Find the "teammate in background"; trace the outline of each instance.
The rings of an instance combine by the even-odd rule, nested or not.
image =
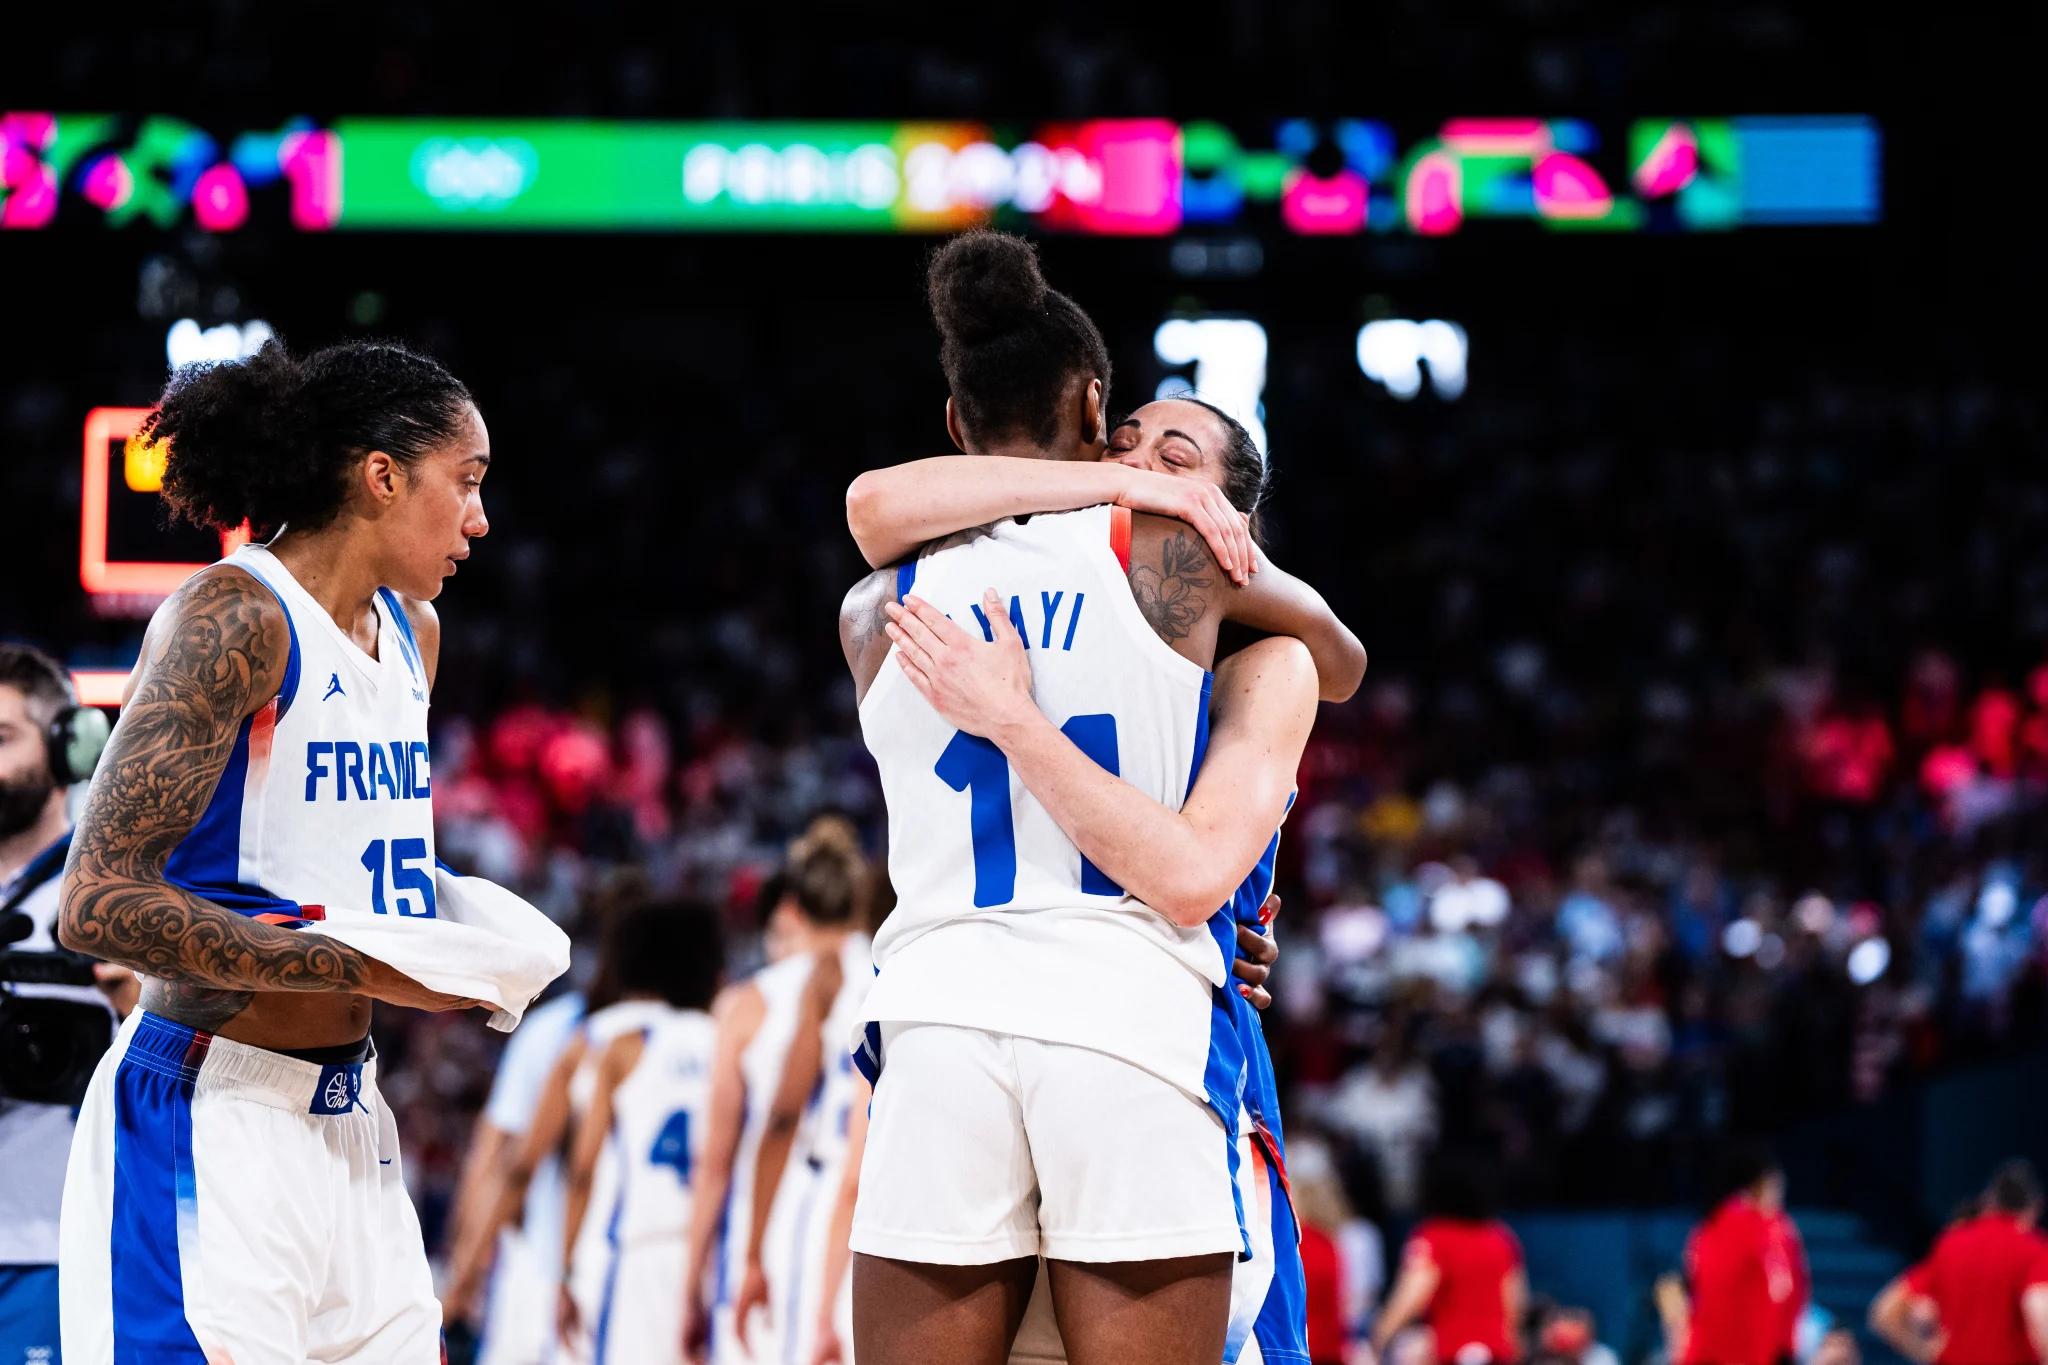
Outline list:
[[[632,881],[607,890],[584,907],[579,918],[595,929],[594,965],[588,983],[531,1011],[507,1044],[465,1168],[451,1225],[451,1269],[443,1306],[451,1321],[473,1319],[489,1279],[478,1365],[545,1365],[555,1353],[565,1195],[563,1162],[574,1117],[569,1101],[571,1083],[588,1058],[587,1022],[620,1000],[620,914],[646,897],[643,887]]]
[[[1941,1234],[1926,1258],[1887,1285],[1873,1303],[1869,1318],[1872,1329],[1901,1355],[1922,1365],[1975,1365],[1979,1362],[2048,1361],[2048,1240],[2036,1228],[2042,1209],[2042,1190],[2030,1164],[2015,1160],[1999,1168],[1984,1195],[1981,1210],[1960,1219]]]
[[[603,1294],[603,1258],[595,1255],[583,1259],[581,1280],[558,1280],[564,1261],[560,1228],[547,1226],[552,1216],[566,1217],[566,1157],[569,1140],[594,1097],[598,1059],[613,1040],[659,1019],[669,1009],[658,990],[647,986],[627,991],[627,960],[636,949],[628,930],[641,903],[627,895],[610,900],[603,911],[599,965],[588,995],[589,1011],[551,1065],[533,1116],[510,1164],[490,1213],[471,1224],[468,1243],[457,1247],[451,1299],[472,1303],[502,1229],[517,1226],[550,1268],[549,1275],[560,1286],[547,1307],[547,1360],[556,1358],[560,1294],[571,1293],[585,1312],[593,1314]],[[547,1207],[546,1186],[560,1181],[562,1211]],[[607,1181],[595,1196],[608,1204],[614,1187]],[[520,1222],[530,1207],[541,1214],[531,1225]],[[602,1241],[602,1232],[584,1232]]]
[[[1270,734],[1193,743],[1241,804],[1227,816],[1189,798],[1189,778],[1170,784],[1158,764],[1185,736],[1147,707],[1179,713],[1170,679],[1211,658],[1224,603],[1246,600],[1241,583],[1217,588],[1225,569],[1248,573],[1252,558],[1236,541],[1264,483],[1263,458],[1235,422],[1196,401],[1153,404],[1118,429],[1126,458],[1204,469],[1205,479],[1159,479],[1192,519],[1225,486],[1238,496],[1212,523],[1223,563],[1182,525],[1099,510],[987,527],[855,589],[841,629],[892,809],[892,873],[903,900],[878,946],[867,1059],[908,1074],[877,1091],[854,1227],[861,1357],[1001,1359],[1036,1262],[1004,1259],[1045,1249],[1065,1344],[1074,1359],[1172,1359],[1225,1351],[1231,1259],[1200,1254],[1247,1246],[1235,1212],[1211,1228],[1187,1202],[1205,1183],[1161,1132],[1207,1148],[1168,1094],[1209,1101],[1200,1051],[1220,1035],[1207,1007],[1236,931],[1202,927],[1272,844],[1316,694],[1316,674],[1281,641],[1262,642],[1263,694],[1294,698],[1282,675],[1306,682],[1301,711]],[[1045,287],[1021,242],[980,233],[950,244],[933,265],[931,290],[953,391],[948,424],[968,450],[1091,459],[1100,453],[1106,355],[1085,314]],[[1003,656],[997,711],[1019,698],[1032,715],[990,728],[940,699],[950,657],[988,653],[915,598],[888,622],[904,675],[957,729],[937,772],[956,791],[974,791],[973,887],[933,863],[943,841],[923,816],[931,755],[904,754],[945,740],[915,708],[870,691],[887,645],[872,636],[877,613],[895,611],[911,582],[963,621],[970,612]],[[1020,1170],[960,1167],[924,1138],[925,1179],[911,1171],[909,1133],[944,1132],[932,1104],[971,1118],[987,1081],[1022,1070],[1030,1156]],[[931,460],[862,478],[877,487],[927,469],[930,518],[903,541],[1010,512],[1029,460]],[[1090,1090],[1096,1116],[1153,1126],[1145,1171],[1115,1174],[1060,1144],[1057,1088]],[[1004,983],[1093,968],[1101,986],[1063,995],[1064,1018],[1044,1019]],[[1110,614],[1081,656],[1110,662],[1077,691],[1086,662],[1070,665],[1080,606],[1092,596]],[[1128,889],[1181,927],[1161,933],[1087,899]],[[1049,710],[1091,710],[1083,747],[1029,705],[1032,686]],[[1009,1063],[971,1061],[958,1051],[977,1035],[1018,1053]],[[1106,480],[1074,479],[1065,508],[1104,501]],[[972,589],[963,576],[1010,578],[1008,608]],[[974,1185],[990,1187],[911,1207],[910,1189]],[[1115,1210],[1074,1196],[1107,1181],[1121,1190]],[[1109,659],[1127,622],[1139,622],[1130,660]],[[960,1141],[1023,1150],[992,1128]],[[1152,1208],[1147,1191],[1172,1185],[1178,1208]],[[1208,677],[1203,687],[1188,709],[1206,726]],[[1239,1113],[1234,1090],[1220,1119],[1234,1133]],[[960,766],[993,758],[991,783]],[[863,483],[857,480],[848,508],[858,531]],[[1109,559],[1115,587],[1096,581],[1097,557]],[[906,821],[919,828],[918,851],[907,858]],[[890,538],[862,537],[872,563]],[[1017,800],[1005,763],[1037,802]],[[977,468],[997,496],[976,502]],[[1236,1207],[1227,1170],[1213,1185]],[[1020,629],[1037,651],[1027,669]],[[1130,730],[1107,757],[1117,724]]]
[[[1437,1160],[1426,1189],[1424,1218],[1409,1238],[1398,1275],[1372,1331],[1374,1353],[1384,1356],[1394,1338],[1412,1323],[1427,1323],[1435,1361],[1474,1365],[1480,1362],[1509,1365],[1523,1357],[1522,1323],[1528,1300],[1528,1286],[1519,1242],[1493,1210],[1482,1173],[1468,1160],[1447,1156]]]
[[[492,1219],[523,1140],[533,1124],[553,1063],[571,1043],[588,1010],[585,993],[571,989],[529,1011],[502,1051],[487,1101],[475,1121],[449,1223],[449,1242],[452,1249],[449,1288],[442,1298],[445,1321],[475,1323],[481,1308],[476,1357],[478,1365],[545,1365],[555,1330],[552,1310],[559,1288],[558,1240],[563,1200],[559,1162],[550,1158],[531,1180],[516,1225],[485,1230],[482,1223]]]
[[[88,779],[107,735],[107,721],[98,710],[79,707],[67,674],[54,659],[26,645],[0,644],[0,927],[0,948],[46,954],[55,948],[59,879],[71,829],[66,797],[71,783]],[[0,1360],[55,1359],[59,1341],[58,1226],[65,1165],[75,1126],[71,1102],[37,1102],[0,1092],[0,1249]],[[52,1001],[74,1019],[46,1019],[43,1026],[55,1029],[69,1022],[104,1034],[132,1009],[140,985],[131,970],[114,964],[98,964],[99,987],[0,982],[0,1003],[7,995]]]
[[[1784,1204],[1784,1177],[1767,1153],[1750,1143],[1732,1149],[1722,1187],[1729,1192],[1691,1235],[1685,1253],[1687,1286],[1675,1276],[1665,1276],[1656,1287],[1658,1305],[1673,1359],[1684,1365],[1775,1365],[1784,1350],[1786,1313],[1796,1293],[1796,1281],[1784,1238],[1774,1228]]]
[[[680,1300],[675,1289],[685,1276],[684,1239],[691,1209],[693,1166],[703,1132],[716,1028],[707,1010],[717,990],[724,958],[718,918],[705,907],[657,902],[625,910],[620,927],[619,984],[626,997],[653,996],[668,1008],[617,1036],[594,1058],[595,1082],[590,1103],[579,1120],[567,1165],[567,1207],[563,1222],[559,1331],[568,1358],[603,1365],[652,1365],[683,1360]],[[603,1286],[592,1317],[567,1288],[594,1280]],[[609,1188],[609,1204],[594,1202],[594,1191]]]
[[[713,1005],[717,1042],[685,1257],[689,1276],[682,1286],[684,1340],[693,1358],[730,1365],[781,1360],[772,1314],[751,1316],[744,1341],[738,1330],[737,1304],[768,1306],[769,1286],[763,1264],[778,1248],[766,1237],[753,1266],[748,1261],[756,1163],[785,1057],[798,1028],[798,1011],[810,972],[821,956],[837,956],[848,937],[863,925],[873,890],[853,826],[841,816],[819,817],[791,846],[784,871],[786,894],[770,918],[767,936],[786,952],[748,980],[725,988]]]
[[[785,1360],[807,1361],[816,1349],[814,1334],[822,1320],[836,1336],[850,1324],[850,1295],[841,1275],[833,1274],[830,1235],[833,1206],[841,1190],[857,1091],[865,1091],[847,1048],[872,972],[867,913],[835,949],[818,951],[797,1010],[797,1022],[768,1111],[756,1157],[743,1288],[735,1309],[739,1333],[745,1341],[749,1309],[765,1297]],[[859,865],[861,885],[870,881],[864,859]]]
[[[93,1078],[66,1173],[62,1238],[63,1355],[75,1365],[120,1359],[428,1363],[440,1359],[440,1312],[367,1037],[373,1000],[440,1011],[480,1003],[439,994],[335,939],[294,931],[326,905],[431,915],[434,868],[427,706],[438,663],[439,625],[428,602],[488,529],[479,489],[491,458],[485,426],[466,388],[434,361],[392,344],[346,343],[297,361],[275,340],[250,359],[178,371],[143,434],[168,445],[163,492],[172,511],[205,527],[250,526],[266,540],[196,574],[156,612],[69,852],[58,935],[67,947],[132,967],[146,978],[141,999]]]

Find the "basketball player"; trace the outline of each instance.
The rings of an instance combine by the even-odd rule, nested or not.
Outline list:
[[[586,1332],[562,1342],[563,1321],[594,1322],[604,1294],[608,1257],[604,1225],[583,1225],[575,1255],[564,1255],[564,1231],[546,1226],[547,1183],[559,1159],[563,1220],[567,1220],[570,1201],[566,1148],[593,1104],[599,1083],[599,1061],[614,1041],[653,1026],[671,1011],[663,993],[663,977],[631,959],[646,956],[650,925],[640,916],[646,905],[629,895],[604,906],[599,961],[589,996],[590,1009],[552,1064],[533,1115],[502,1182],[493,1208],[466,1232],[467,1241],[456,1249],[451,1301],[470,1302],[501,1231],[516,1225],[527,1239],[550,1238],[540,1250],[548,1262],[555,1295],[543,1312],[548,1322],[542,1359],[587,1362],[592,1344]],[[615,1194],[617,1169],[607,1164],[595,1171],[596,1185],[585,1198],[610,1209]],[[529,1211],[542,1215],[527,1223]],[[564,1274],[573,1263],[575,1276]]]
[[[1277,834],[1251,873],[1209,926],[1226,953],[1235,932],[1240,994],[1217,991],[1207,1095],[1218,1116],[1239,1132],[1239,1189],[1253,1254],[1235,1267],[1224,1361],[1285,1360],[1306,1352],[1305,1282],[1297,1248],[1298,1234],[1284,1176],[1284,1135],[1272,1065],[1256,1009],[1271,1001],[1261,985],[1275,949],[1263,930],[1278,902],[1271,890]],[[978,462],[972,457],[950,457],[921,463],[940,472],[936,495],[926,490],[911,496],[949,504],[951,514],[1011,515],[1039,509],[1032,501],[1060,497],[1064,466],[1023,464],[1009,472],[1008,486],[992,495],[946,489],[945,481]],[[1259,653],[1247,650],[1218,665],[1215,692],[1242,702],[1214,709],[1211,739],[1224,748],[1263,725],[1262,713],[1280,715],[1293,703],[1271,687],[1252,687]],[[1209,484],[1222,472],[1216,465],[1189,457],[1157,421],[1156,439],[1145,440],[1146,409],[1118,427],[1110,458],[1188,482]],[[1063,1358],[1042,1275],[1012,1351],[1012,1365],[1043,1365]],[[1171,890],[1151,882],[1157,865],[1120,861],[1114,878],[1142,901]],[[904,523],[933,512],[869,505],[869,533],[883,538],[904,534]],[[1203,768],[1190,801],[1229,797],[1218,769]],[[1276,755],[1277,771],[1291,783],[1292,758]],[[1039,479],[1032,468],[1054,470],[1052,479]],[[1126,789],[1126,799],[1145,800]]]
[[[1232,1257],[1247,1248],[1228,1169],[1236,1138],[1205,1105],[1212,994],[1224,981],[1223,953],[1204,925],[1271,844],[1292,775],[1266,782],[1258,759],[1299,749],[1313,715],[1316,677],[1300,645],[1272,641],[1267,685],[1300,701],[1269,733],[1209,753],[1242,796],[1230,820],[1207,826],[1176,814],[1207,736],[1208,673],[1224,599],[1244,597],[1185,525],[1141,516],[1125,539],[1111,508],[989,527],[936,549],[851,598],[841,627],[892,812],[892,870],[902,900],[876,944],[881,972],[869,997],[869,1061],[899,1079],[877,1088],[854,1228],[857,1354],[863,1359],[1003,1359],[1042,1246],[1068,1351],[1075,1361],[1222,1358]],[[1038,702],[1051,715],[1079,712],[1052,734],[1085,769],[1060,779],[1120,802],[1136,787],[1209,856],[1160,867],[1152,910],[1129,900],[1093,852],[1083,857],[1044,806],[1014,791],[1011,761],[1034,762],[941,721],[875,647],[874,607],[912,586],[994,638],[993,609],[1029,640]],[[1106,354],[1084,314],[1045,286],[1023,244],[982,234],[953,244],[933,264],[932,293],[954,392],[948,420],[969,450],[1097,445]],[[1241,429],[1213,409],[1174,403],[1153,439],[1179,460],[1213,459],[1224,479],[1257,493],[1264,465]],[[1021,403],[1005,412],[969,397],[980,374],[1003,374]],[[1078,990],[1034,991],[1029,982],[1078,978]],[[991,606],[980,590],[992,580],[1014,595]]]
[[[628,908],[619,933],[621,985],[629,997],[653,998],[662,1007],[634,1028],[619,1032],[593,1059],[595,1088],[578,1124],[568,1164],[568,1205],[564,1222],[560,1336],[569,1359],[604,1365],[656,1365],[682,1362],[681,1304],[675,1288],[685,1275],[684,1237],[690,1213],[692,1169],[704,1131],[715,1027],[708,1011],[724,963],[719,920],[701,906],[656,903]],[[565,1287],[594,1281],[600,1286],[593,1314]],[[593,1200],[595,1190],[609,1191],[606,1203]]]
[[[630,882],[605,888],[582,912],[597,926],[598,944],[589,986],[566,997],[569,1016],[544,1032],[529,1033],[547,1006],[524,1021],[500,1058],[500,1070],[536,1068],[531,1097],[518,1111],[516,1137],[481,1210],[456,1222],[450,1283],[443,1310],[469,1316],[488,1275],[493,1275],[483,1354],[488,1362],[503,1359],[514,1365],[539,1365],[556,1355],[563,1278],[563,1222],[567,1204],[565,1160],[572,1135],[594,1092],[597,1057],[616,1036],[636,1029],[659,1012],[661,991],[651,986],[628,991],[626,960],[637,950],[626,934],[634,910],[645,903],[644,890]],[[546,1296],[537,1304],[502,1305],[500,1295]],[[493,1329],[510,1328],[494,1340]]]
[[[547,1163],[530,1178],[515,1226],[500,1227],[496,1215],[506,1180],[537,1117],[554,1064],[575,1038],[592,1003],[584,991],[571,989],[530,1010],[501,1052],[489,1095],[472,1128],[456,1197],[448,1219],[451,1269],[442,1300],[445,1323],[473,1323],[478,1331],[475,1365],[543,1365],[552,1351],[559,1287],[560,1226],[564,1201],[559,1161]]]
[[[753,1247],[751,1233],[756,1163],[771,1120],[795,1124],[795,1118],[773,1115],[772,1105],[785,1058],[798,1031],[800,1006],[812,968],[821,958],[835,958],[863,921],[869,888],[855,830],[842,816],[819,817],[791,846],[787,867],[788,893],[770,920],[768,938],[785,946],[785,954],[748,980],[726,988],[713,1006],[717,1040],[702,1157],[697,1177],[685,1261],[691,1272],[683,1287],[685,1337],[694,1358],[731,1365],[782,1360],[773,1313],[749,1316],[743,1338],[737,1308],[770,1305],[770,1284],[762,1266],[780,1247],[781,1220]]]
[[[1395,1338],[1412,1324],[1426,1324],[1435,1360],[1509,1365],[1524,1358],[1522,1326],[1528,1302],[1527,1277],[1519,1241],[1493,1209],[1487,1176],[1464,1157],[1439,1156],[1427,1180],[1423,1220],[1409,1236],[1398,1275],[1373,1326],[1372,1342],[1376,1358],[1387,1359]]]
[[[1939,1236],[1925,1258],[1886,1285],[1872,1305],[1868,1321],[1874,1332],[1905,1359],[1935,1365],[1961,1365],[1975,1361],[2048,1359],[2048,1241],[2038,1228],[2045,1199],[2037,1177],[2027,1161],[2010,1161],[1999,1167],[1976,1209],[1951,1224]]]
[[[1025,785],[1090,861],[1142,900],[1147,892],[1169,903],[1188,868],[1229,851],[1229,812],[1242,797],[1255,807],[1261,783],[1289,790],[1301,756],[1301,744],[1272,743],[1273,718],[1314,709],[1314,675],[1301,667],[1301,643],[1286,637],[1256,642],[1219,665],[1209,751],[1225,758],[1205,764],[1179,814],[1103,772],[1066,735],[1046,734],[1044,717],[1029,705],[1031,665],[1015,629],[991,616],[995,643],[984,646],[914,597],[888,608],[904,669],[938,711],[965,732],[993,737]],[[1227,1363],[1287,1360],[1306,1351],[1305,1287],[1292,1208],[1286,1194],[1279,1110],[1263,1033],[1247,1000],[1226,991],[1215,993],[1203,1098],[1237,1140],[1233,1176],[1249,1253],[1233,1267],[1228,1327],[1220,1359]],[[1207,926],[1225,952],[1244,921],[1254,922],[1271,890],[1279,837],[1275,833],[1236,893]],[[1013,1362],[1057,1361],[1064,1358],[1037,1289],[1011,1357]]]
[[[871,937],[859,928],[833,949],[817,952],[799,1004],[795,1028],[769,1108],[755,1160],[747,1262],[736,1310],[740,1339],[746,1343],[749,1307],[765,1299],[786,1362],[810,1359],[821,1311],[839,1332],[851,1321],[842,1262],[833,1270],[831,1223],[845,1169],[856,1090],[864,1089],[845,1042],[855,1031],[860,1008],[873,975]]]
[[[441,1317],[367,1034],[373,1000],[437,1011],[467,1007],[330,938],[293,931],[334,905],[427,919],[435,908],[427,706],[438,660],[439,626],[429,602],[488,528],[479,489],[491,457],[486,429],[466,388],[437,363],[393,344],[347,343],[297,361],[274,340],[252,359],[178,371],[144,431],[169,445],[163,491],[174,513],[211,528],[251,527],[268,538],[197,574],[157,611],[75,836],[63,878],[60,936],[66,946],[132,967],[147,979],[140,1002],[99,1067],[81,1113],[65,1185],[61,1254],[63,1353],[67,1361],[436,1362]]]

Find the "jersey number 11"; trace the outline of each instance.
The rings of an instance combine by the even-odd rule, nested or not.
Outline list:
[[[954,791],[968,793],[975,872],[974,906],[992,909],[1009,903],[1015,896],[1016,844],[1007,759],[1000,749],[988,740],[957,730],[935,766],[934,773]],[[1085,755],[1113,775],[1121,774],[1115,716],[1106,712],[1073,716],[1061,730]],[[1089,896],[1122,896],[1123,889],[1083,856],[1079,889]]]

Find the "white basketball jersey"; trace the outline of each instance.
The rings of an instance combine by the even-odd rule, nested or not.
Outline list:
[[[621,1248],[643,1240],[684,1237],[690,1216],[692,1178],[702,1147],[715,1045],[715,1023],[704,1011],[671,1009],[646,1029],[646,1040],[640,1061],[616,1090],[613,1100],[613,1134],[619,1170],[614,1241]]]
[[[835,1180],[846,1153],[851,1111],[857,1087],[853,1059],[846,1047],[846,1039],[857,1030],[873,980],[871,939],[863,933],[852,933],[844,940],[840,952],[842,982],[823,1024],[823,1073],[806,1119],[802,1148],[811,1165]],[[819,1236],[824,1236],[826,1222],[820,1221]]]
[[[1223,984],[1226,964],[1207,930],[1178,928],[1094,869],[1018,779],[997,747],[947,724],[907,680],[892,649],[859,709],[865,740],[877,762],[889,814],[889,870],[899,901],[874,941],[877,978],[863,1010],[866,1020],[945,1023],[1090,1047],[1142,1065],[1200,1096],[1207,1051],[1211,987]],[[1006,521],[940,542],[899,571],[898,592],[912,591],[973,633],[987,634],[980,605],[984,589],[996,588],[1028,650],[1036,703],[1089,757],[1172,810],[1182,806],[1206,744],[1209,674],[1165,645],[1141,614],[1111,543],[1112,508],[1098,508]]]
[[[794,953],[757,971],[750,980],[763,997],[763,1015],[754,1037],[740,1055],[740,1064],[745,1090],[742,1130],[735,1158],[716,1260],[715,1301],[723,1305],[739,1287],[753,1207],[753,1179],[761,1138],[793,1036],[801,999],[813,965],[810,953]]]
[[[613,1041],[629,1032],[650,1029],[675,1010],[661,1000],[633,999],[619,1001],[591,1014],[582,1024],[585,1050],[570,1080],[569,1093],[573,1132],[595,1097],[598,1070],[603,1053]],[[611,1219],[618,1205],[621,1171],[615,1144],[607,1143],[594,1169],[586,1215],[576,1231],[575,1268],[587,1288],[592,1268],[606,1264],[611,1251],[613,1229]]]
[[[426,670],[404,610],[392,590],[379,589],[373,601],[380,620],[375,658],[363,652],[266,548],[250,544],[225,560],[257,578],[280,600],[288,623],[290,655],[278,695],[244,723],[208,806],[167,862],[166,879],[232,911],[283,920],[365,914],[426,918],[435,917],[435,857]]]

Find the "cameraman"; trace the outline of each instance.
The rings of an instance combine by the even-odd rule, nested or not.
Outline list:
[[[67,967],[51,934],[58,906],[58,884],[70,833],[66,784],[88,778],[108,729],[103,714],[77,705],[67,674],[55,660],[23,645],[0,643],[0,908],[0,949],[11,955],[0,975],[0,1019],[9,1023],[0,1039],[0,1360],[58,1359],[57,1230],[62,1187],[73,1127],[72,1104],[27,1101],[8,1093],[18,1058],[32,1050],[39,1059],[55,1050],[45,1041],[46,1019],[20,1025],[11,1016],[31,1004],[65,1002],[79,1022],[78,1005],[125,1015],[138,995],[139,981],[126,968],[97,963],[90,971],[100,985],[28,984],[18,964],[32,960]],[[95,1020],[86,1012],[77,1035],[90,1038]]]

